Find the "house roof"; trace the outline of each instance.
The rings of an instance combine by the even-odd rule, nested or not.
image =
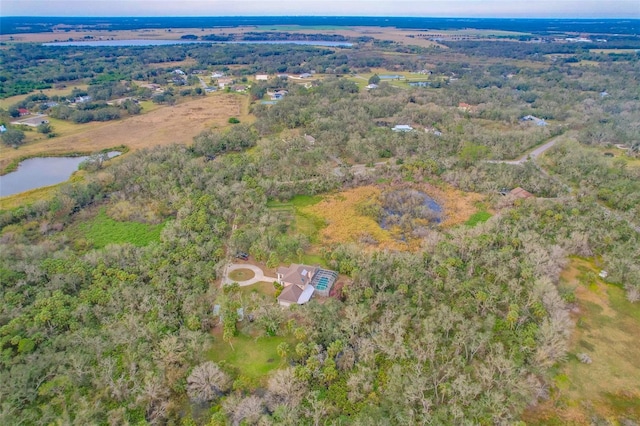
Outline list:
[[[300,264],[291,264],[289,268],[282,267],[278,268],[277,273],[282,275],[282,281],[287,284],[294,284],[299,287],[303,287],[311,281],[311,277],[315,274],[318,268],[316,267]]]
[[[517,198],[522,198],[524,199],[534,197],[531,193],[527,191],[520,187],[517,187],[510,191],[509,194],[514,196]]]
[[[411,126],[407,125],[396,125],[391,129],[394,131],[412,131],[413,129]]]
[[[296,285],[292,285],[285,287],[281,293],[278,297],[278,301],[293,303],[297,303],[303,293],[302,289]],[[313,289],[313,287],[309,286],[310,287]]]

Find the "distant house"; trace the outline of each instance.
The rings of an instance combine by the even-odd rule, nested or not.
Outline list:
[[[276,77],[279,78],[284,79],[288,79],[289,77],[289,75],[287,74],[277,74]]]
[[[375,84],[371,83],[373,84],[368,84],[365,88],[369,90],[376,89],[379,87],[377,84]]]
[[[271,92],[272,91],[268,91],[267,94],[270,96],[271,100],[279,100],[285,97],[288,93],[288,91],[284,90],[278,90]]]
[[[437,128],[428,127],[426,129],[425,127],[425,132],[434,134],[436,136],[442,136],[442,132],[436,129]]]
[[[258,81],[268,81],[269,77],[267,74],[258,74],[255,76],[255,80]]]
[[[23,108],[18,108],[19,116],[23,116],[31,114],[30,113],[27,109]]]
[[[179,69],[177,69],[172,72],[177,75],[181,75],[184,76],[185,74],[185,72]]]
[[[303,78],[301,79],[307,78],[311,78],[312,76],[312,74],[308,73],[303,73],[299,75],[299,78]]]
[[[392,131],[397,132],[409,132],[413,131],[413,128],[411,126],[407,125],[395,125],[392,129]]]
[[[337,278],[337,273],[333,271],[322,269],[317,266],[312,266],[300,264],[292,264],[288,267],[280,267],[277,271],[277,282],[285,286],[278,298],[278,303],[283,306],[290,306],[294,304],[302,304],[307,303],[315,292],[328,297],[331,287]]]
[[[525,199],[534,197],[534,195],[520,187],[516,187],[507,194],[510,195],[516,198],[518,198]]]
[[[75,98],[74,101],[76,103],[83,103],[90,102],[92,99],[92,97],[87,95],[88,96],[80,96]]]
[[[0,125],[0,133],[3,133],[7,131],[7,129],[4,125]]]
[[[458,106],[458,109],[465,112],[474,112],[477,110],[477,106],[471,105],[467,103],[461,102],[460,102]]]
[[[246,91],[248,87],[245,85],[234,85],[233,87],[232,85],[232,90],[236,91],[237,92],[244,92]]]
[[[530,121],[534,122],[537,126],[541,126],[542,127],[547,126],[548,123],[543,119],[530,115],[527,115],[523,117],[522,116],[521,121]]]
[[[225,74],[221,72],[213,72],[211,76],[211,77],[215,79],[219,78],[224,77]]]
[[[233,84],[233,79],[228,77],[220,77],[222,78],[218,78],[218,86],[220,89],[224,89],[225,87],[230,85]]]

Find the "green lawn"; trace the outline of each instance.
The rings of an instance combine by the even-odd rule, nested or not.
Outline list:
[[[78,225],[78,231],[97,248],[102,248],[109,244],[118,243],[130,243],[137,246],[143,246],[147,245],[151,242],[159,240],[164,224],[153,225],[129,221],[122,222],[111,219],[106,213],[103,207],[93,219]]]
[[[267,206],[271,208],[276,208],[289,207],[291,206],[300,208],[316,204],[322,200],[322,197],[318,196],[304,195],[297,195],[290,200],[286,202],[281,202],[272,200],[267,203]]]
[[[272,301],[275,300],[275,290],[273,282],[262,281],[248,286],[240,287],[239,291],[242,295],[249,296],[253,293],[256,293]]]
[[[469,218],[465,223],[467,225],[472,227],[480,223],[486,222],[492,215],[489,213],[485,211],[478,211]]]
[[[293,228],[295,232],[309,236],[313,243],[317,238],[318,231],[325,226],[324,220],[304,212],[301,209],[308,206],[314,205],[322,201],[322,197],[318,196],[303,195],[299,195],[286,202],[281,202],[273,200],[268,202],[267,206],[273,210],[285,214],[290,215],[293,220]]]
[[[237,370],[238,376],[244,376],[253,380],[260,381],[266,377],[272,370],[284,367],[285,363],[280,357],[277,352],[278,345],[283,342],[287,342],[293,347],[293,338],[277,336],[272,337],[264,336],[256,338],[243,334],[241,334],[233,338],[231,344],[227,343],[222,340],[221,336],[217,336],[214,343],[207,353],[207,358],[222,365]]]
[[[251,269],[245,268],[247,269],[238,269],[230,272],[229,274],[229,278],[234,281],[237,282],[245,281],[251,279],[255,276],[255,274]]]

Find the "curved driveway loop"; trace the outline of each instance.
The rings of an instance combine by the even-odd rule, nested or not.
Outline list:
[[[260,267],[250,264],[235,264],[233,263],[228,265],[225,269],[223,276],[222,285],[227,285],[236,282],[241,286],[248,286],[256,283],[262,281],[272,282],[278,280],[273,277],[265,276],[263,271]],[[243,281],[234,281],[229,278],[229,275],[233,270],[246,269],[252,270],[256,274],[253,278]]]

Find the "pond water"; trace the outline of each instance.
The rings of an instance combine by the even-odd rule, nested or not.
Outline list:
[[[17,170],[0,177],[0,197],[8,196],[33,189],[53,185],[64,182],[77,170],[79,165],[89,156],[80,156],[78,157],[51,157],[33,158],[22,161]],[[121,154],[117,151],[108,152],[109,159]]]
[[[403,216],[409,216],[412,220],[421,219],[425,219],[436,223],[440,223],[442,219],[442,207],[432,198],[428,195],[422,192],[414,190],[404,190],[383,196],[383,214],[380,220],[380,226],[384,229],[388,229],[398,224]]]
[[[213,44],[289,44],[332,47],[351,47],[353,43],[342,42],[320,41],[290,40],[278,40],[274,41],[270,40],[242,41],[214,41],[192,40],[149,40],[133,39],[131,40],[104,40],[82,41],[55,42],[49,43],[43,43],[43,46],[54,46],[97,47],[108,46],[112,47],[123,46],[156,46],[186,44],[200,44],[204,43]]]

